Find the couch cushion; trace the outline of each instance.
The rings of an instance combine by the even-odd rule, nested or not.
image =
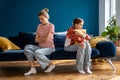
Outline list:
[[[38,43],[35,43],[35,33],[25,32],[19,32],[18,36],[21,44],[21,47],[24,48],[24,46],[28,44],[32,44],[36,45]]]
[[[60,47],[57,47],[55,52],[54,52],[50,55],[50,59],[75,59],[76,57],[76,52],[65,51],[64,48]],[[91,58],[98,57],[100,54],[99,50],[98,50],[94,48],[92,48],[92,51]]]
[[[24,53],[24,50],[8,50],[4,52],[0,52],[0,61],[10,61],[23,60],[27,60],[27,59]],[[47,55],[48,58],[51,58],[49,57],[51,56]],[[35,60],[36,60],[36,59],[35,58]]]
[[[66,32],[56,32],[54,35],[54,41],[55,47],[64,47],[65,38],[66,36]]]
[[[0,52],[2,52],[2,49],[0,47]]]
[[[27,60],[24,54],[24,50],[8,50],[4,52],[1,52],[0,55],[0,61],[10,61],[23,60]]]
[[[8,39],[21,48],[21,46],[22,48],[21,43],[19,39],[18,36],[9,36]]]

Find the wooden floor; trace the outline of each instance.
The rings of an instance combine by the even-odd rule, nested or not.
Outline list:
[[[36,75],[24,76],[23,74],[27,71],[29,70],[29,66],[27,61],[16,61],[0,62],[0,80],[120,80],[120,61],[113,61],[113,63],[115,66],[117,70],[116,73],[115,73],[107,62],[101,63],[102,62],[96,63],[95,62],[92,66],[92,70],[93,74],[92,75],[86,74],[82,74],[78,73],[75,69],[75,60],[52,60],[53,63],[56,64],[56,68],[50,73],[44,73],[42,69],[41,69],[37,63],[38,62],[35,62],[38,73]]]

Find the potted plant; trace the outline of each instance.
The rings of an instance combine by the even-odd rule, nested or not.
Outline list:
[[[108,25],[105,29],[105,31],[101,33],[101,36],[106,37],[115,43],[117,47],[120,43],[119,44],[120,36],[120,25],[119,27],[116,23],[116,20],[114,16],[112,17],[111,18],[109,21]]]

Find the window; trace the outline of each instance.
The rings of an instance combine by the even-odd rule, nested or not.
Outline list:
[[[104,31],[106,26],[108,25],[108,21],[110,18],[111,17],[116,15],[116,0],[99,0],[99,35]]]
[[[110,0],[110,16],[112,16],[116,15],[116,0]]]
[[[118,25],[120,26],[120,0],[116,0],[116,12],[117,24]]]

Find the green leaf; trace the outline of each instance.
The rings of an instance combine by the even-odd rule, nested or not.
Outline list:
[[[108,32],[102,32],[101,35],[102,36],[104,37],[108,35]]]

